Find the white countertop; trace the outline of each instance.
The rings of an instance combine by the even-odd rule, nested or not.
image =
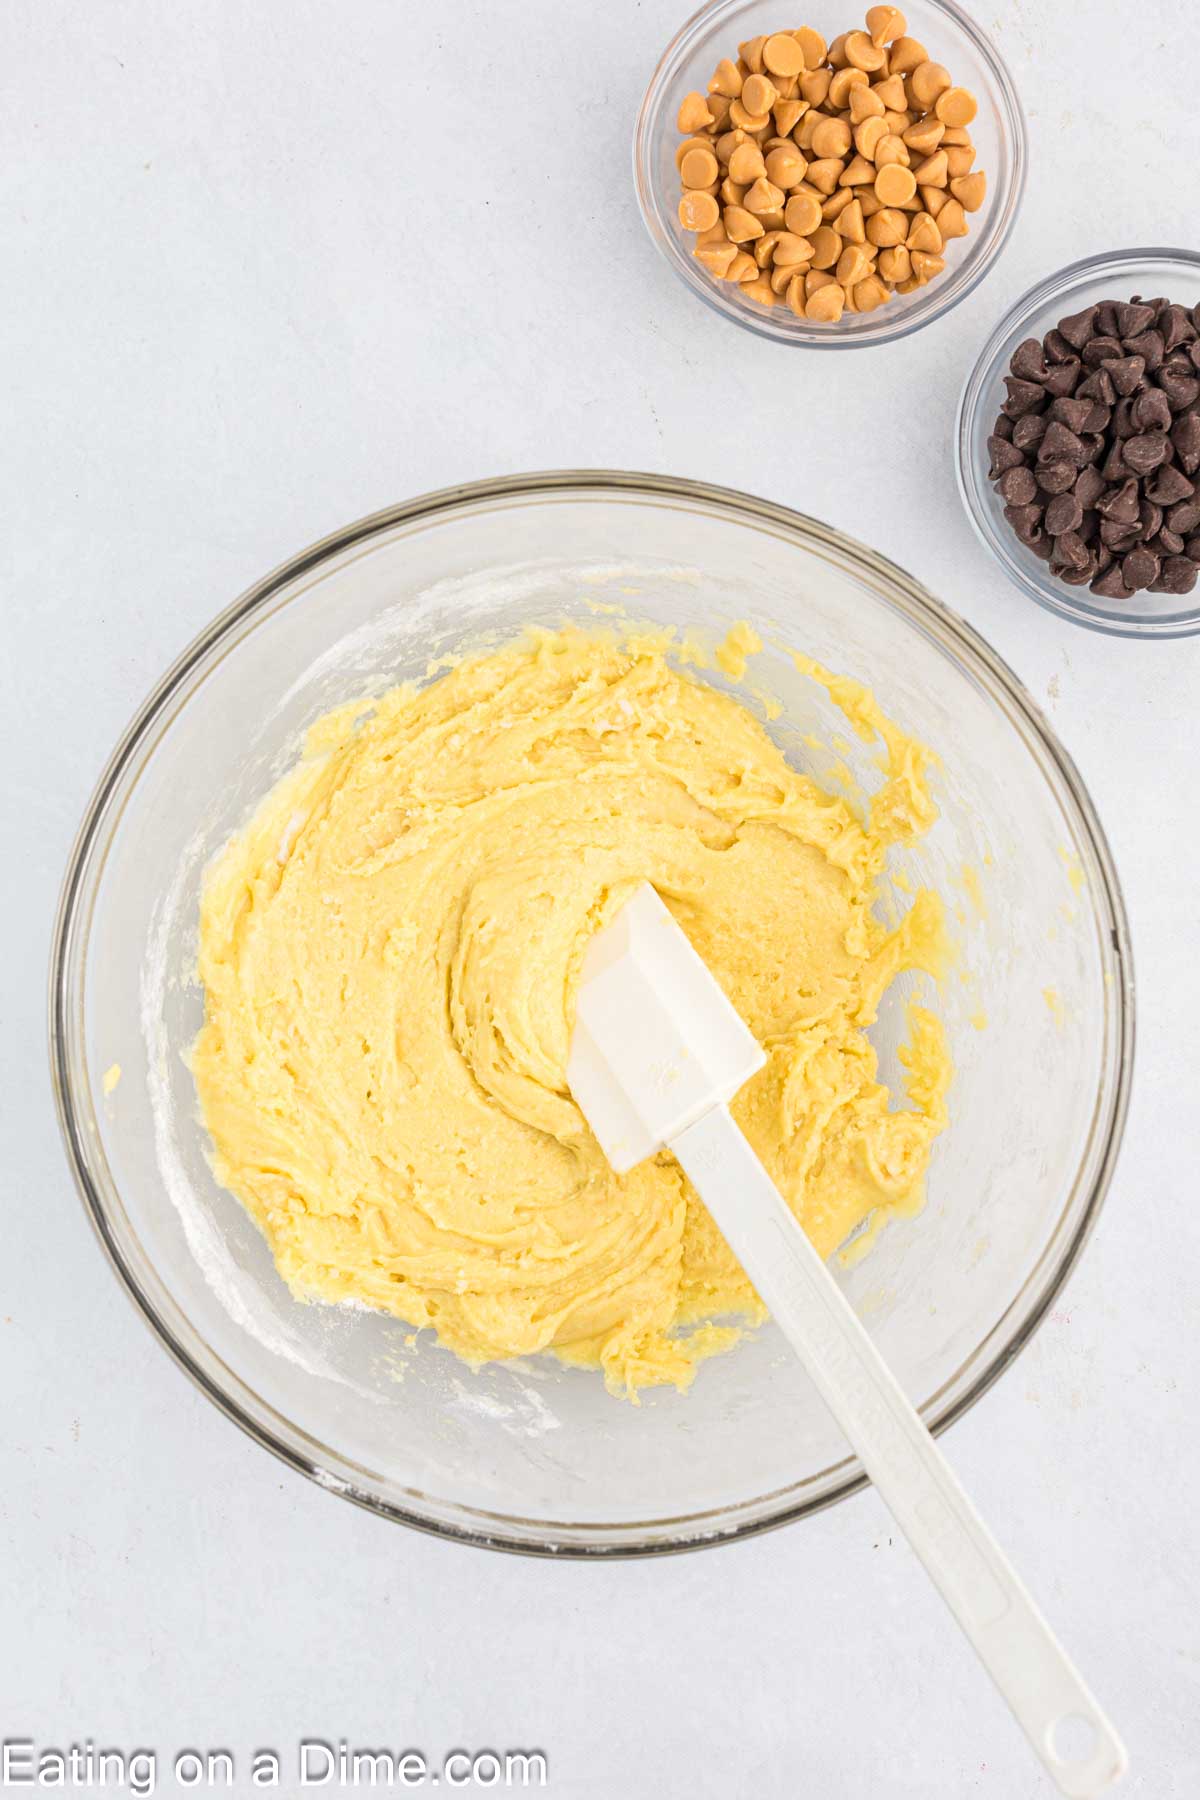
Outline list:
[[[1062,1302],[1018,1363],[946,1441],[959,1470],[1129,1740],[1132,1795],[1183,1800],[1200,1791],[1200,1637],[1197,1614],[1200,960],[1198,956],[1200,640],[1144,645],[1094,636],[1036,610],[1008,586],[972,536],[954,488],[950,436],[957,390],[999,311],[1051,268],[1111,244],[1196,242],[1196,114],[1176,4],[1021,0],[980,14],[1010,62],[1030,114],[1034,172],[1014,240],[984,287],[936,327],[888,350],[807,357],[732,331],[688,296],[654,254],[636,213],[627,167],[633,113],[655,58],[682,15],[678,0],[452,0],[420,10],[404,1],[10,0],[0,24],[0,311],[5,399],[2,443],[6,846],[3,1072],[5,1220],[0,1270],[0,1737],[154,1746],[165,1764],[183,1746],[234,1750],[246,1794],[249,1753],[317,1737],[422,1749],[541,1747],[554,1793],[577,1800],[750,1796],[755,1800],[1023,1800],[1050,1788],[871,1492],[796,1527],[720,1552],[604,1567],[541,1563],[463,1550],[366,1517],[279,1466],[203,1401],[152,1340],[103,1262],[72,1188],[52,1115],[42,1026],[48,931],[68,844],[102,760],[157,674],[217,609],[284,556],[359,514],[440,485],[524,468],[612,465],[712,479],[797,506],[871,540],[984,631],[1047,709],[1090,786],[1113,844],[1133,921],[1140,1054],[1125,1149],[1099,1230]]]

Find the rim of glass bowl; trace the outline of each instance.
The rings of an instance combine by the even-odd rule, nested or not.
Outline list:
[[[1094,607],[1081,597],[1088,592],[1046,578],[1036,579],[1012,556],[1012,534],[1000,528],[1000,515],[987,480],[986,468],[972,453],[972,444],[982,401],[999,370],[1003,347],[1013,334],[1044,336],[1044,331],[1027,331],[1023,328],[1052,303],[1068,313],[1071,292],[1101,279],[1136,281],[1141,277],[1180,265],[1200,280],[1200,254],[1185,249],[1165,247],[1146,247],[1103,253],[1081,259],[1051,274],[1020,297],[997,324],[970,373],[960,396],[955,432],[958,487],[968,515],[979,539],[999,560],[1006,574],[1024,593],[1048,611],[1109,636],[1175,638],[1200,633],[1200,601],[1186,610],[1157,618]]]
[[[826,350],[863,348],[900,340],[946,314],[967,297],[991,271],[1010,236],[1023,195],[1028,161],[1028,130],[1016,86],[1001,55],[976,23],[952,0],[924,0],[961,30],[988,68],[1000,96],[1010,176],[1005,193],[996,195],[982,238],[976,238],[979,255],[968,269],[963,263],[926,289],[922,298],[913,305],[858,316],[854,325],[821,330],[774,311],[760,313],[725,297],[722,286],[706,276],[682,249],[674,233],[674,215],[658,191],[651,166],[651,142],[660,111],[670,103],[681,63],[697,42],[743,6],[745,0],[712,0],[687,21],[666,48],[650,80],[639,111],[633,138],[633,173],[639,207],[651,239],[684,285],[713,311],[760,336],[791,345]]]
[[[1132,963],[1127,918],[1112,856],[1086,787],[1043,716],[1011,670],[975,631],[888,559],[814,519],[734,490],[664,476],[618,471],[558,471],[488,480],[438,491],[374,514],[332,534],[273,571],[222,612],[177,659],[136,713],[99,779],[69,856],[52,941],[49,1002],[50,1055],[58,1116],[68,1158],[84,1205],[115,1273],[162,1344],[202,1392],[250,1437],[308,1478],[375,1513],[457,1542],[536,1555],[611,1557],[659,1554],[729,1542],[796,1520],[864,1487],[867,1478],[849,1454],[830,1487],[806,1496],[807,1481],[706,1512],[634,1522],[572,1524],[487,1512],[392,1485],[313,1439],[263,1400],[209,1348],[166,1289],[133,1232],[124,1230],[120,1196],[103,1155],[86,1074],[82,993],[91,915],[113,831],[119,822],[131,767],[138,778],[161,732],[221,659],[276,605],[296,578],[384,533],[487,506],[612,499],[706,511],[800,544],[853,571],[884,601],[952,656],[1004,711],[1072,821],[1091,879],[1103,958],[1113,974],[1113,1002],[1103,1075],[1087,1144],[1060,1216],[1060,1223],[1084,1196],[1070,1237],[1053,1258],[1045,1254],[1003,1316],[923,1409],[932,1430],[940,1432],[976,1402],[1028,1342],[1056,1297],[1093,1229],[1113,1172],[1128,1106],[1134,1035]],[[964,1370],[989,1345],[985,1363],[954,1398]]]

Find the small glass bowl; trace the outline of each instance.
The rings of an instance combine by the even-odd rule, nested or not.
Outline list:
[[[693,255],[694,236],[682,228],[676,212],[681,191],[674,155],[681,138],[675,123],[679,105],[689,90],[705,91],[715,65],[748,38],[788,28],[787,9],[779,0],[715,0],[695,14],[668,45],[643,99],[634,134],[634,175],[639,204],[650,235],[671,267],[693,293],[719,314],[760,335],[788,344],[825,349],[853,348],[893,342],[927,325],[966,298],[990,270],[1010,236],[1022,195],[1028,154],[1027,129],[1014,82],[995,48],[954,0],[910,0],[904,7],[910,32],[979,100],[979,113],[971,128],[979,165],[988,175],[988,195],[982,208],[970,217],[969,235],[950,244],[946,272],[923,288],[896,297],[869,315],[845,314],[836,325],[801,320],[782,304],[770,309],[746,298],[733,285],[715,280]],[[854,27],[862,14],[852,5],[793,17],[796,24],[810,21],[829,36]]]
[[[1011,579],[1039,605],[1087,627],[1114,635],[1176,637],[1200,632],[1200,584],[1186,597],[1139,592],[1128,602],[1110,601],[1057,579],[1031,549],[1021,543],[1003,516],[1004,503],[987,476],[990,463],[987,441],[1005,398],[1004,380],[1013,352],[1027,337],[1043,338],[1061,319],[1101,300],[1162,296],[1192,308],[1200,301],[1200,255],[1180,248],[1139,248],[1089,257],[1058,271],[1026,293],[999,322],[968,379],[959,406],[956,432],[959,487],[971,520],[986,547],[995,554]]]

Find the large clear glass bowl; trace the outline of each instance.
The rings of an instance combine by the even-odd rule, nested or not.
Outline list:
[[[693,255],[695,238],[680,225],[677,210],[681,190],[674,156],[681,138],[676,121],[680,103],[689,91],[705,92],[715,66],[745,39],[809,22],[830,39],[861,20],[863,8],[802,8],[791,11],[777,0],[712,0],[686,22],[665,50],[646,91],[636,124],[633,151],[635,187],[642,215],[653,242],[675,273],[698,299],[734,323],[779,342],[819,349],[859,348],[893,342],[936,320],[966,298],[991,270],[1011,235],[1023,193],[1028,156],[1027,128],[1015,84],[1000,54],[977,23],[953,0],[911,0],[903,7],[909,30],[950,73],[954,81],[975,93],[980,107],[970,129],[977,150],[976,165],[988,174],[988,193],[983,207],[969,217],[969,235],[948,244],[945,272],[930,283],[866,315],[845,314],[835,325],[801,320],[782,304],[769,308],[749,300],[731,284],[715,280]]]
[[[1187,596],[1138,592],[1128,601],[1109,600],[1059,580],[1026,544],[1022,544],[1004,517],[1004,502],[987,476],[991,458],[986,444],[1007,394],[1003,383],[1016,347],[1030,337],[1042,338],[1063,318],[1103,300],[1164,297],[1192,309],[1200,305],[1200,254],[1184,249],[1136,248],[1094,255],[1054,272],[1023,295],[997,324],[969,375],[960,400],[956,428],[957,468],[960,491],[976,533],[1020,589],[1042,607],[1096,630],[1127,637],[1178,637],[1200,632],[1200,584]]]
[[[103,774],[71,855],[54,942],[51,1051],[65,1141],[87,1208],[116,1270],[161,1340],[207,1395],[255,1438],[327,1488],[395,1519],[477,1544],[563,1554],[647,1553],[720,1542],[804,1515],[853,1491],[863,1475],[773,1325],[700,1368],[692,1393],[650,1392],[638,1408],[607,1396],[598,1376],[543,1359],[471,1372],[428,1340],[377,1314],[295,1302],[241,1205],[213,1181],[185,1056],[202,1017],[195,967],[198,891],[204,864],[298,753],[305,727],[334,703],[423,674],[430,659],[568,617],[594,622],[618,606],[641,618],[721,635],[732,620],[751,620],[768,645],[753,666],[754,707],[769,690],[782,710],[769,725],[789,754],[821,775],[841,756],[866,788],[879,781],[876,745],[831,743],[845,723],[785,653],[793,645],[872,684],[886,711],[940,751],[939,822],[918,848],[895,856],[904,880],[935,882],[950,898],[962,958],[940,997],[957,1065],[951,1126],[936,1147],[924,1212],[889,1226],[867,1258],[838,1274],[904,1386],[936,1430],[973,1403],[1029,1339],[1088,1237],[1110,1176],[1127,1105],[1132,1033],[1130,950],[1118,885],[1105,840],[1079,776],[1018,681],[981,639],[890,562],[817,522],[740,494],[648,475],[569,473],[510,478],[434,494],[353,525],[298,556],[239,599],[187,651],[139,711]],[[899,983],[874,1033],[888,1075],[904,1028]]]

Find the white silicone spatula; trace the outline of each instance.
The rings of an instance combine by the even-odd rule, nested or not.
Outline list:
[[[1074,1800],[1092,1800],[1118,1780],[1128,1764],[1122,1743],[964,1493],[948,1464],[727,1109],[727,1102],[764,1061],[764,1054],[651,885],[643,884],[590,944],[583,967],[568,1073],[571,1090],[614,1170],[621,1174],[666,1146],[677,1158],[986,1667],[1060,1791]]]

